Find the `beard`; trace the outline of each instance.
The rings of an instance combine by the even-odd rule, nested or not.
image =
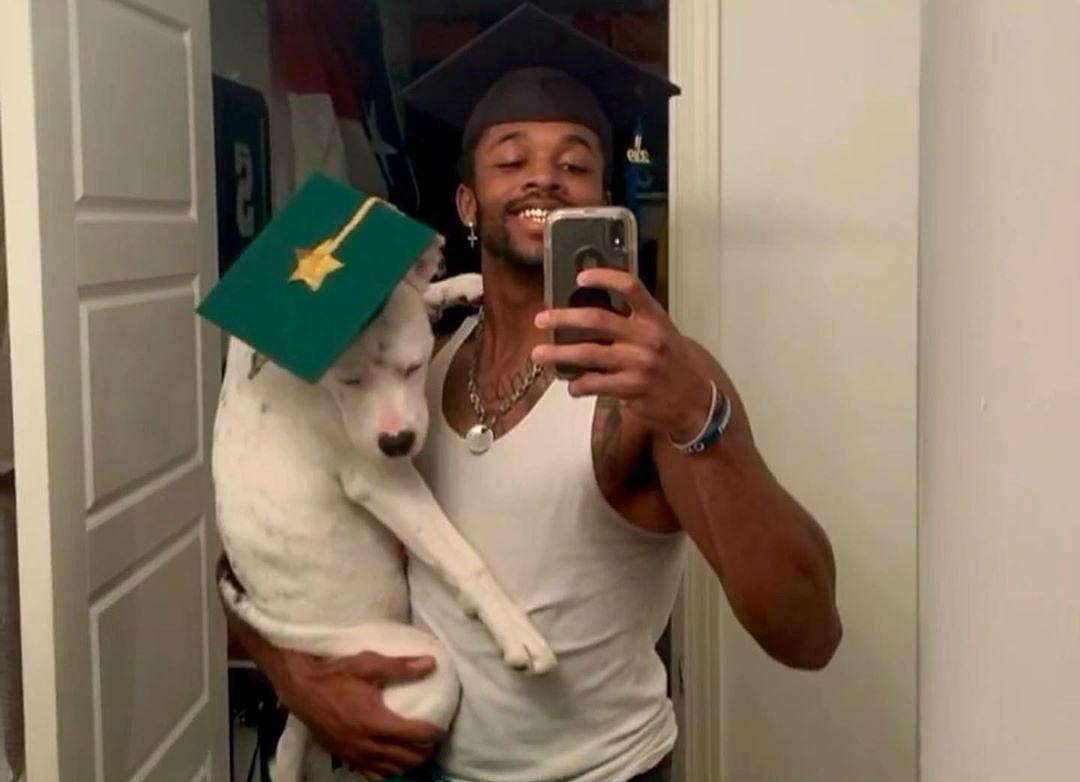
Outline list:
[[[528,206],[542,206],[548,209],[570,206],[569,201],[554,192],[537,192],[501,203],[487,204],[478,203],[477,228],[482,245],[492,256],[499,258],[511,266],[519,269],[534,270],[543,267],[544,252],[542,244],[535,241],[524,242],[509,230],[510,220],[518,219],[512,216]]]
[[[529,269],[537,269],[543,265],[543,252],[517,246],[508,229],[505,218],[509,216],[508,208],[501,206],[495,208],[479,210],[477,228],[481,244],[493,256],[503,260],[513,267]]]

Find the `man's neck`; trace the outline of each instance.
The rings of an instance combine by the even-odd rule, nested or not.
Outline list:
[[[484,252],[482,258],[482,270],[484,289],[484,325],[481,363],[487,371],[497,376],[509,372],[519,371],[533,347],[545,340],[545,334],[534,326],[534,316],[544,308],[544,284],[542,268],[517,265]]]

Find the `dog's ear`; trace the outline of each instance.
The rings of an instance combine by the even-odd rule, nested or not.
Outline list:
[[[422,293],[426,290],[433,280],[445,273],[445,266],[443,254],[444,239],[440,236],[436,242],[419,258],[411,269],[406,273],[405,280]]]

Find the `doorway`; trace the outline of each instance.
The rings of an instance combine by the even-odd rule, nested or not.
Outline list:
[[[215,91],[230,98],[217,106],[219,253],[224,270],[310,171],[322,170],[368,192],[382,195],[445,235],[448,274],[478,271],[479,257],[469,246],[454,207],[460,135],[431,118],[408,109],[398,97],[402,88],[442,61],[519,3],[505,0],[472,0],[453,4],[431,0],[307,4],[304,16],[295,16],[302,4],[277,3],[272,0],[211,0],[211,13]],[[665,307],[669,299],[668,228],[669,216],[668,109],[664,107],[642,119],[642,142],[653,160],[629,186],[624,166],[614,166],[612,201],[634,209],[640,232],[639,268],[645,284]],[[668,0],[539,0],[538,5],[640,65],[668,75]],[[281,722],[264,682],[238,654],[232,661],[231,692],[235,750],[232,778],[258,779]],[[670,625],[657,646],[660,657],[672,672],[673,641]],[[450,310],[435,327],[440,334],[454,330],[468,310]],[[627,150],[636,143],[631,133],[615,138],[615,150]],[[250,151],[241,164],[234,154],[238,140]],[[330,25],[324,10],[336,9]]]

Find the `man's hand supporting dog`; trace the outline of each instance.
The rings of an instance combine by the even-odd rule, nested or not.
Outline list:
[[[271,682],[281,703],[310,727],[319,743],[355,771],[374,778],[398,775],[423,763],[431,754],[443,732],[426,723],[404,719],[387,709],[382,700],[382,688],[390,683],[420,679],[434,670],[434,661],[431,657],[393,658],[369,652],[337,660],[323,660],[302,653],[274,648],[257,633],[230,613],[228,617],[231,631]]]

